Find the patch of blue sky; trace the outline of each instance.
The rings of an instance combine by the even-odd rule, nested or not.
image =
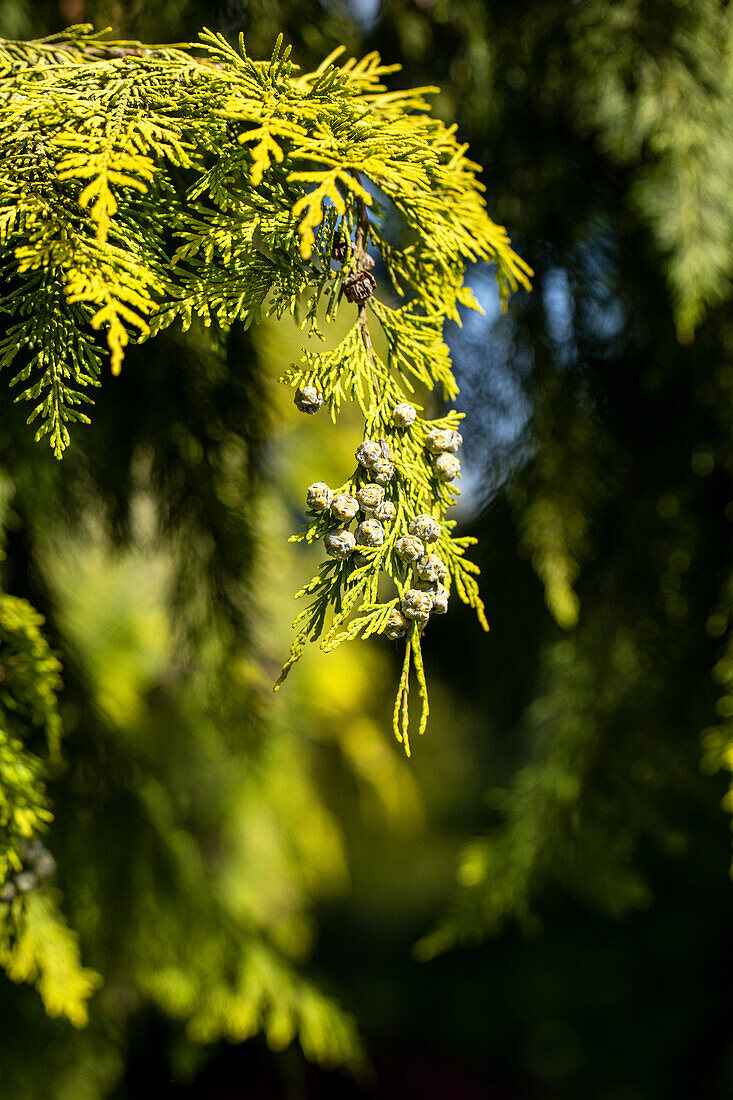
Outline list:
[[[446,334],[460,391],[455,407],[467,414],[463,425],[464,445],[462,456],[463,476],[460,483],[461,495],[453,516],[464,523],[476,516],[500,490],[526,453],[527,430],[531,409],[523,384],[527,364],[525,355],[516,347],[514,325],[511,313],[503,315],[493,268],[489,265],[475,265],[467,281],[485,312],[462,311],[463,326],[448,324]]]
[[[347,0],[345,6],[362,31],[369,31],[374,27],[379,17],[380,9],[380,0]]]
[[[546,321],[547,334],[554,346],[554,357],[559,366],[566,366],[577,359],[577,345],[573,320],[573,297],[568,274],[566,269],[560,266],[549,268],[544,275],[542,282],[542,295]]]

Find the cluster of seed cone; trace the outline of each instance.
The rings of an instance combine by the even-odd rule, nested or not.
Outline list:
[[[56,861],[39,839],[34,841],[23,841],[19,846],[20,854],[23,861],[23,869],[15,874],[6,881],[0,889],[0,903],[10,904],[18,895],[26,894],[38,888],[42,882],[52,877],[56,870]]]
[[[441,481],[450,482],[460,473],[460,462],[456,455],[463,442],[463,438],[460,432],[450,429],[433,429],[426,437],[426,448],[430,455],[431,466],[434,476]]]
[[[400,608],[393,608],[383,633],[394,640],[404,635],[411,621],[426,624],[431,614],[446,614],[448,607],[448,591],[442,583],[447,573],[447,567],[440,557],[428,551],[428,546],[440,537],[441,529],[439,523],[430,514],[422,513],[411,520],[407,533],[401,536],[395,544],[395,551],[402,561],[413,568],[413,587],[406,590],[401,600]]]
[[[369,559],[358,548],[377,548],[383,544],[385,536],[384,524],[395,519],[395,505],[385,498],[385,489],[392,480],[395,470],[386,441],[364,440],[357,449],[355,457],[370,479],[353,494],[341,492],[335,494],[325,482],[316,482],[307,487],[306,504],[310,511],[329,515],[338,525],[324,536],[326,555],[343,562],[353,555],[358,565]],[[398,608],[394,608],[383,632],[394,640],[405,634],[412,620],[425,625],[431,614],[447,613],[448,593],[442,582],[448,573],[444,562],[426,549],[440,537],[440,524],[429,514],[423,513],[413,518],[406,533],[396,541],[395,553],[414,570],[414,585],[406,591]],[[455,455],[463,441],[459,431],[437,428],[427,434],[425,445],[430,455],[433,475],[440,480],[451,481],[460,473],[460,462]],[[323,402],[323,395],[313,385],[297,390],[295,401],[298,408],[307,413],[317,412]],[[416,410],[410,403],[401,403],[393,408],[392,419],[397,428],[408,428],[416,419]],[[350,530],[351,521],[359,518],[355,531]]]
[[[377,548],[383,544],[385,535],[384,524],[394,520],[396,513],[395,504],[385,499],[385,489],[394,475],[394,468],[386,445],[366,440],[356,450],[357,461],[371,479],[352,494],[343,492],[334,494],[325,482],[317,482],[308,487],[306,499],[307,507],[312,511],[329,514],[338,525],[324,536],[324,545],[327,555],[337,560],[345,560],[355,553],[357,562],[361,565],[367,558],[359,553],[358,547]],[[362,516],[353,533],[349,528],[352,521]]]

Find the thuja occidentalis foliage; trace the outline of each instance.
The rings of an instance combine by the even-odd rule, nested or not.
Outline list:
[[[298,315],[307,338],[323,338],[322,327],[344,311],[353,324],[335,350],[318,353],[311,342],[282,378],[297,390],[315,388],[334,422],[343,400],[357,402],[364,418],[364,439],[378,444],[390,473],[384,480],[390,518],[380,545],[364,544],[343,560],[328,560],[298,595],[309,598],[281,681],[311,639],[326,649],[385,630],[414,584],[395,546],[419,514],[435,518],[441,529],[433,550],[447,569],[443,584],[473,608],[486,626],[474,565],[464,557],[472,539],[455,537],[447,512],[458,491],[442,474],[426,445],[430,431],[458,429],[457,411],[426,421],[412,396],[431,389],[450,402],[458,393],[442,331],[446,319],[459,320],[459,306],[478,307],[463,279],[469,262],[493,262],[502,302],[532,274],[485,211],[475,165],[451,128],[429,114],[428,88],[387,91],[381,81],[398,67],[383,65],[376,53],[340,64],[337,50],[313,73],[300,73],[279,40],[269,61],[257,62],[206,30],[197,45],[163,47],[108,41],[84,26],[38,41],[0,43],[0,309],[11,318],[0,344],[0,368],[32,408],[29,419],[59,459],[70,442],[70,426],[85,422],[108,355],[112,374],[119,374],[128,343],[146,341],[171,324],[250,325],[263,316]],[[408,752],[408,698],[411,664],[415,668],[422,704],[419,732],[427,721],[427,692],[420,648],[425,621],[407,617],[404,665],[395,706],[395,730]],[[329,511],[313,511],[300,539],[313,542],[344,526]],[[335,492],[354,496],[373,475],[361,464]],[[392,415],[396,406],[412,401],[419,414],[406,426]],[[387,575],[394,594],[382,599],[378,581]]]

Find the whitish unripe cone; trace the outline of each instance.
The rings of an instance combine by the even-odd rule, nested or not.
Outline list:
[[[414,421],[416,417],[416,409],[410,403],[399,403],[393,410],[392,416],[393,422],[397,427],[406,427],[411,425]]]
[[[432,595],[433,603],[433,614],[446,614],[448,610],[448,592],[444,585],[438,584],[435,591]]]
[[[411,535],[405,535],[398,539],[395,545],[395,552],[402,561],[410,564],[415,562],[425,555],[425,547],[421,540]]]
[[[41,880],[51,877],[56,872],[56,862],[54,858],[45,846],[40,840],[26,841],[19,844],[19,850],[25,864],[29,865],[25,869],[34,871]]]
[[[349,531],[345,529],[338,529],[328,533],[324,538],[324,545],[327,555],[337,560],[346,560],[354,550],[356,545],[356,541],[354,535]]]
[[[384,530],[380,522],[374,519],[367,519],[360,523],[356,530],[356,541],[358,545],[369,547],[377,547],[382,545],[384,541]]]
[[[392,479],[395,472],[394,464],[389,460],[382,458],[374,463],[370,469],[371,475],[376,483],[385,487]]]
[[[25,863],[32,863],[47,853],[47,850],[41,841],[37,840],[31,841],[22,840],[18,845],[19,851]]]
[[[384,488],[379,485],[372,483],[368,483],[361,487],[357,490],[356,497],[360,507],[365,513],[370,514],[384,502]]]
[[[427,449],[433,454],[450,453],[456,453],[461,446],[463,442],[461,433],[451,429],[433,429],[427,435],[425,444]]]
[[[373,511],[373,517],[381,522],[388,522],[394,520],[396,513],[396,507],[391,501],[385,501]]]
[[[47,851],[35,860],[33,867],[36,873],[40,879],[46,879],[51,877],[55,874],[57,867],[54,857]]]
[[[360,444],[355,453],[356,458],[358,463],[368,469],[369,469],[377,462],[383,459],[383,452],[380,444],[371,440],[366,440]]]
[[[27,893],[32,891],[38,886],[39,882],[38,876],[32,871],[26,870],[16,875],[14,881],[16,888],[19,893]]]
[[[427,554],[418,561],[415,566],[416,571],[421,580],[431,583],[435,583],[443,580],[447,573],[447,568],[443,561],[436,555],[432,554]]]
[[[382,632],[389,638],[395,640],[405,635],[409,624],[408,620],[399,609],[395,608],[390,612],[389,618]]]
[[[323,395],[315,386],[307,385],[297,390],[294,398],[294,402],[299,411],[312,415],[319,411],[323,404]]]
[[[0,890],[0,902],[7,904],[13,901],[17,894],[17,890],[15,884],[11,881],[9,881],[4,884]]]
[[[446,482],[452,481],[460,472],[460,462],[455,455],[448,453],[443,453],[433,459],[432,466],[434,475],[440,480]]]
[[[343,521],[347,521],[353,519],[357,514],[359,510],[359,504],[355,497],[346,493],[342,493],[334,495],[331,505],[331,513],[334,517]]]
[[[439,524],[433,517],[428,514],[423,513],[415,517],[409,524],[409,532],[426,543],[433,543],[440,537],[441,529]]]
[[[417,586],[418,590],[425,592],[430,595],[432,602],[432,614],[446,614],[448,609],[448,591],[442,584],[436,583],[420,582]]]
[[[325,482],[318,482],[310,485],[307,490],[306,504],[309,509],[319,512],[326,512],[330,507],[333,500],[333,493]]]
[[[401,601],[402,611],[407,618],[421,622],[426,622],[430,615],[432,608],[432,598],[430,594],[416,589],[411,589],[406,592]]]

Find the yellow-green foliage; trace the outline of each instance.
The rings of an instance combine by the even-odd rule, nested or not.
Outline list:
[[[40,734],[44,750],[54,756],[58,753],[60,726],[55,693],[60,685],[60,664],[51,652],[40,630],[43,619],[27,602],[0,593],[0,834],[4,842],[0,851],[0,879],[4,879],[18,857],[13,845],[18,840],[31,837],[50,820],[44,784],[45,767],[42,759],[29,745]]]
[[[35,983],[49,1016],[65,1016],[77,1027],[84,1027],[88,1021],[88,999],[101,983],[101,978],[95,971],[81,967],[78,942],[74,934],[69,930],[52,897],[31,894],[20,903],[16,901],[12,908],[18,910],[17,925],[15,929],[4,920],[0,926],[0,963],[13,981]]]
[[[50,545],[45,566],[59,611],[57,621],[67,646],[86,673],[95,718],[92,737],[103,731],[106,758],[117,761],[83,791],[66,828],[74,830],[67,907],[86,950],[100,956],[106,987],[93,1003],[89,1041],[113,1047],[118,1039],[98,1035],[99,1023],[122,989],[135,991],[130,1001],[123,997],[123,1014],[149,1004],[178,1025],[193,1047],[225,1039],[236,1043],[261,1033],[274,1050],[297,1040],[308,1058],[326,1066],[359,1067],[362,1057],[353,1019],[303,972],[313,935],[311,902],[343,888],[347,876],[339,823],[324,803],[311,760],[309,707],[320,703],[296,684],[293,698],[278,706],[269,689],[270,651],[249,658],[239,636],[231,647],[222,620],[213,620],[191,670],[180,676],[181,646],[173,628],[167,600],[172,562],[157,546],[122,555],[100,534],[85,533],[81,542],[67,536]],[[336,691],[330,702],[336,717],[333,741],[355,735],[357,723],[365,721],[363,691],[350,680],[353,700]],[[282,574],[263,567],[257,582],[270,607],[277,607]],[[106,929],[120,903],[117,892],[127,890],[111,956],[105,952]],[[387,752],[388,738],[367,724],[365,745]],[[385,794],[396,785],[388,770],[407,766],[394,754],[385,768]],[[113,902],[108,898],[110,865],[116,865]],[[119,812],[125,815],[125,842],[119,840]],[[21,976],[19,965],[8,959],[10,976]],[[92,839],[86,832],[89,818],[95,821]],[[79,782],[78,770],[67,782]]]
[[[0,822],[0,884],[22,867],[21,843],[45,831],[51,818],[45,787],[46,761],[37,751],[43,748],[45,757],[58,758],[60,731],[56,692],[60,684],[60,665],[41,633],[42,617],[25,601],[0,593]],[[30,896],[0,906],[0,964],[14,981],[34,981],[50,1015],[66,1017],[79,1027],[87,1022],[87,1001],[98,983],[98,975],[81,967],[76,937],[67,927],[54,896]]]
[[[435,481],[423,443],[430,427],[457,426],[457,413],[395,432],[390,411],[420,385],[453,399],[457,390],[442,332],[445,319],[459,320],[459,305],[478,308],[463,280],[467,263],[494,262],[502,302],[532,274],[485,211],[475,166],[452,128],[431,116],[425,96],[434,88],[387,91],[381,80],[394,70],[375,54],[338,64],[338,49],[312,73],[300,73],[279,40],[269,62],[255,62],[218,36],[204,31],[199,47],[146,49],[135,43],[106,43],[83,27],[39,42],[0,44],[0,269],[6,288],[0,308],[15,318],[0,343],[0,369],[15,365],[14,383],[34,405],[29,420],[38,420],[37,439],[47,435],[58,458],[69,444],[69,424],[89,419],[82,409],[99,380],[105,337],[113,374],[119,373],[129,340],[145,340],[178,319],[186,329],[195,317],[224,326],[303,309],[302,324],[309,339],[319,339],[318,306],[327,301],[327,321],[344,309],[352,316],[350,331],[335,351],[322,355],[308,347],[282,379],[293,387],[312,381],[324,390],[332,417],[343,399],[357,401],[365,418],[364,435],[385,440],[397,470],[388,492],[398,511],[388,538],[363,566],[326,564],[300,594],[314,599],[295,623],[300,627],[284,675],[309,641],[323,633],[323,648],[380,631],[407,584],[407,571],[394,553],[394,543],[413,515],[427,511],[440,520],[444,531],[436,549],[449,568],[447,584],[485,620],[473,566],[464,556],[471,539],[454,538],[446,513],[458,490]],[[408,750],[409,664],[414,663],[422,702],[421,733],[428,717],[418,626],[411,626],[395,714],[395,731]],[[387,297],[351,307],[343,294],[344,279],[360,268],[371,247],[388,279]],[[355,243],[343,268],[332,269],[331,254],[336,229]],[[385,601],[377,591],[381,573],[393,580],[394,597]],[[322,537],[327,526],[321,518],[304,532],[309,541]],[[387,340],[384,359],[374,348],[379,329]],[[358,472],[344,481],[343,489],[355,488]]]

